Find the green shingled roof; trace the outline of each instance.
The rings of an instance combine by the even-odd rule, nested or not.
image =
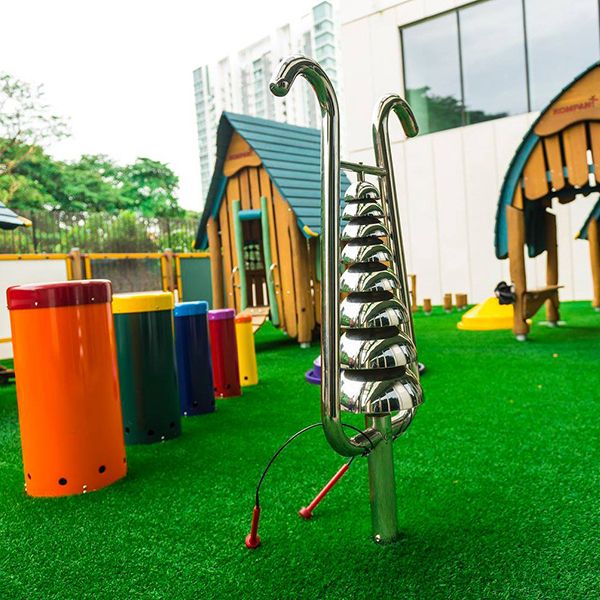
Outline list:
[[[251,116],[225,112],[221,116],[217,132],[216,162],[204,209],[198,230],[195,247],[204,249],[207,245],[206,226],[209,217],[217,215],[223,196],[227,179],[223,174],[223,167],[227,151],[234,131],[241,135],[260,158],[264,167],[283,198],[288,202],[296,215],[301,231],[306,226],[315,233],[321,234],[320,132],[316,129],[296,126]],[[344,191],[349,184],[347,177],[342,173],[341,188]]]

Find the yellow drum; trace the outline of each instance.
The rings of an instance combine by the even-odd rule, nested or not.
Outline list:
[[[250,315],[241,314],[235,317],[236,343],[237,341],[239,374],[241,386],[257,385],[258,381],[258,377],[252,320]]]

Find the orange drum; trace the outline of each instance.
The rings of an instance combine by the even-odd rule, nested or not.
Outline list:
[[[17,395],[26,491],[31,496],[64,496],[84,493],[105,487],[125,476],[127,470],[111,305],[111,283],[103,279],[17,286],[7,289],[8,307],[10,311]]]

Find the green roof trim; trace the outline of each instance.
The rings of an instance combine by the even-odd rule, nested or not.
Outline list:
[[[227,179],[223,174],[223,168],[232,135],[235,131],[247,142],[260,158],[265,169],[284,200],[290,205],[298,220],[299,229],[308,237],[304,227],[319,235],[321,231],[321,184],[320,161],[320,130],[292,125],[256,117],[228,112],[224,112],[221,116],[217,130],[216,159],[212,178],[197,233],[195,248],[207,248],[206,226],[210,216],[216,217],[224,195]],[[341,189],[345,190],[350,182],[343,172],[341,178]]]

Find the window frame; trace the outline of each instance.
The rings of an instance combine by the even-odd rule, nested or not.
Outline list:
[[[402,78],[402,85],[404,98],[408,97],[406,85],[406,68],[405,49],[404,30],[411,27],[454,13],[457,25],[457,42],[458,48],[459,70],[461,113],[461,127],[469,126],[466,122],[464,88],[463,54],[460,15],[460,11],[478,4],[482,4],[492,0],[474,0],[423,18],[406,23],[398,27],[400,43]],[[523,34],[523,43],[526,91],[526,112],[516,114],[526,114],[532,112],[531,76],[530,72],[526,8],[526,0],[521,0],[521,7]],[[459,128],[454,125],[445,129],[427,132],[422,135],[427,135]],[[600,0],[598,0],[598,19],[597,28],[600,41]]]

